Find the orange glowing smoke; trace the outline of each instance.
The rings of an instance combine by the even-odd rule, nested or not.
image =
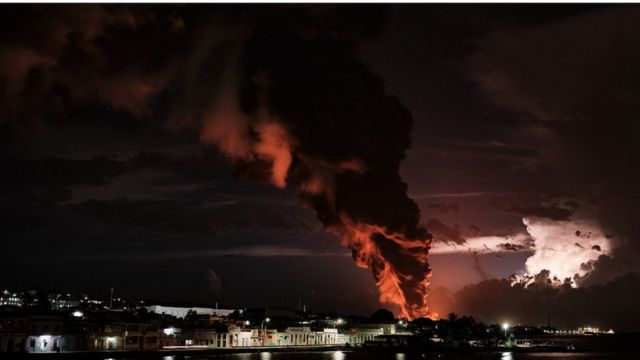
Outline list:
[[[435,315],[428,312],[427,303],[427,289],[429,284],[430,272],[412,272],[402,268],[402,264],[393,264],[385,255],[379,244],[380,241],[389,242],[388,246],[393,246],[395,250],[394,256],[406,257],[418,262],[423,269],[429,269],[427,256],[431,240],[417,239],[408,239],[400,234],[388,232],[384,227],[367,224],[358,224],[353,222],[347,217],[342,215],[342,225],[329,228],[332,232],[337,233],[341,238],[342,243],[353,251],[353,256],[357,266],[369,269],[373,272],[380,294],[379,298],[380,302],[399,306],[399,311],[396,315],[402,318],[413,319],[420,317],[429,317]]]
[[[431,240],[423,236],[413,239],[399,233],[390,232],[383,226],[353,221],[348,214],[341,214],[330,224],[326,224],[329,231],[339,235],[343,244],[352,250],[357,266],[371,270],[380,292],[379,298],[380,302],[397,306],[398,316],[409,319],[432,316],[427,310],[427,288],[429,284],[430,272],[427,258]],[[201,139],[205,142],[214,143],[231,159],[237,161],[253,161],[258,159],[269,164],[270,173],[269,181],[276,186],[282,188],[287,185],[287,178],[293,160],[296,143],[294,139],[281,122],[265,117],[253,122],[245,118],[237,118],[239,114],[236,109],[227,108],[222,116],[212,116],[206,123]],[[357,159],[344,160],[334,164],[302,154],[295,154],[300,167],[312,169],[308,175],[294,184],[303,196],[312,199],[322,198],[335,212],[335,179],[338,174],[349,172],[364,174],[367,170],[366,165]],[[303,199],[301,204],[310,209],[315,210],[311,202]],[[235,115],[236,119],[229,119],[230,114]]]
[[[275,122],[266,122],[260,124],[256,127],[260,140],[255,147],[255,152],[260,158],[268,160],[272,164],[271,169],[271,181],[276,187],[283,188],[286,186],[286,178],[292,159],[290,144],[291,140],[287,132],[282,126]]]

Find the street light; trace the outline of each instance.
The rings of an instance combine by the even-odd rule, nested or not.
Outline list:
[[[271,318],[267,317],[262,321],[261,325],[262,335],[262,346],[265,346],[265,338],[266,334],[265,333],[266,331],[265,322],[267,323],[271,320],[269,319]]]
[[[509,324],[505,322],[505,323],[502,324],[502,327],[505,333],[505,339],[507,336],[507,332],[509,328]]]

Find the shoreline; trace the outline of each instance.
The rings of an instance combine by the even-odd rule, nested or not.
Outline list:
[[[209,356],[235,354],[247,354],[267,352],[276,353],[290,352],[295,353],[306,353],[336,351],[355,352],[392,352],[432,354],[443,353],[501,353],[505,352],[520,353],[589,353],[612,352],[612,349],[565,349],[553,347],[529,348],[501,348],[497,347],[489,348],[443,348],[421,347],[382,347],[378,348],[368,347],[324,346],[311,346],[307,347],[257,347],[214,349],[194,349],[190,348],[178,349],[165,349],[145,351],[86,351],[51,353],[0,353],[0,359],[46,359],[50,358],[61,359],[74,359],[137,358],[150,358],[164,356],[192,356],[196,355]],[[635,353],[638,351],[626,351],[622,350],[617,353]]]

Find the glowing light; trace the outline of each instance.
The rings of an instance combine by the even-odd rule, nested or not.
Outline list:
[[[342,351],[335,351],[332,355],[332,360],[344,360],[346,356],[345,355]]]
[[[174,327],[171,327],[163,329],[163,333],[166,335],[174,335],[175,333],[175,329]]]
[[[75,311],[71,314],[75,317],[81,317],[83,316],[83,312],[79,311]]]
[[[513,358],[512,353],[510,352],[503,352],[501,355],[501,360],[512,360]]]
[[[535,218],[524,218],[523,222],[528,232],[535,241],[535,253],[526,260],[526,267],[528,275],[535,275],[547,269],[551,278],[557,278],[556,284],[561,285],[565,279],[572,279],[584,276],[591,271],[590,266],[602,255],[608,255],[611,251],[611,242],[600,228],[599,224],[590,219],[573,219],[565,221],[557,221]],[[571,285],[575,287],[576,283],[572,280]]]
[[[503,331],[504,329],[505,331],[509,329],[509,324],[505,322],[505,323],[502,324]]]
[[[431,243],[431,239],[409,239],[401,234],[387,231],[384,227],[375,225],[355,223],[345,216],[341,216],[342,225],[330,228],[331,231],[338,234],[344,244],[353,250],[353,256],[357,266],[373,270],[375,280],[379,290],[379,302],[397,305],[400,309],[397,315],[403,318],[414,319],[420,317],[431,317],[426,305],[427,292],[430,276],[429,265],[427,259],[428,251]],[[403,250],[407,261],[410,261],[425,270],[418,273],[409,275],[403,273],[390,262],[382,253],[375,239],[382,237]]]

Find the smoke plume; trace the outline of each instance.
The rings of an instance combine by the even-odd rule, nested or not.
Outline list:
[[[358,58],[358,44],[374,35],[384,21],[384,7],[321,6],[264,6],[257,11],[249,7],[158,7],[97,6],[73,7],[63,5],[41,16],[38,29],[25,28],[6,40],[0,55],[2,102],[2,129],[23,130],[29,126],[24,118],[42,128],[43,115],[58,119],[72,108],[105,104],[136,119],[161,119],[165,128],[195,130],[203,144],[213,145],[235,165],[237,177],[298,189],[301,205],[315,212],[327,230],[338,235],[344,245],[351,249],[357,266],[370,269],[380,289],[380,301],[396,306],[398,316],[412,318],[428,315],[426,295],[430,272],[427,256],[430,246],[430,234],[421,226],[418,205],[407,196],[407,186],[399,176],[399,167],[409,146],[412,117],[399,100],[385,92],[383,81]]]
[[[420,216],[416,203],[407,196],[407,186],[399,176],[399,166],[410,144],[409,135],[412,123],[410,113],[396,98],[386,94],[381,79],[367,68],[357,57],[356,40],[366,35],[365,30],[371,26],[358,20],[355,12],[348,8],[336,8],[335,14],[291,11],[259,23],[244,47],[242,54],[238,98],[240,121],[245,127],[234,127],[240,132],[231,136],[244,142],[238,146],[225,146],[225,141],[216,141],[237,163],[242,175],[255,179],[269,181],[278,187],[293,186],[299,190],[301,205],[313,210],[328,230],[340,236],[342,243],[351,249],[357,265],[371,270],[379,287],[381,302],[399,306],[399,316],[412,318],[427,315],[426,292],[430,272],[427,258],[431,236],[419,224]],[[209,119],[204,133],[213,134],[217,126],[228,118]],[[343,21],[349,19],[350,28],[345,28],[326,20]]]

